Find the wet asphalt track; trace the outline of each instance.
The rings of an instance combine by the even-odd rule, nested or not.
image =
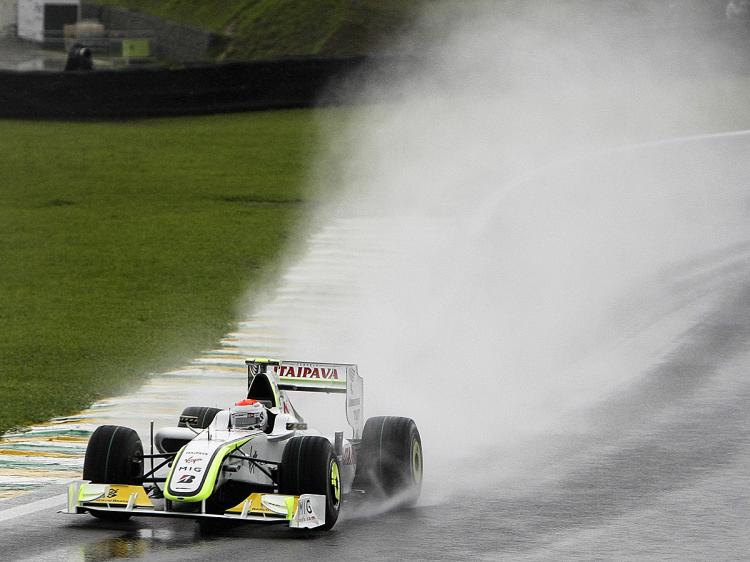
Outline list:
[[[685,327],[666,354],[640,380],[589,411],[590,432],[560,435],[524,477],[497,482],[475,481],[476,492],[444,498],[432,493],[431,504],[400,512],[361,517],[350,507],[331,533],[294,533],[284,527],[241,526],[208,536],[201,533],[195,523],[142,519],[120,524],[106,524],[89,517],[60,515],[50,508],[8,519],[9,510],[63,492],[58,486],[0,503],[0,553],[8,560],[107,560],[142,557],[151,560],[251,559],[276,560],[374,560],[419,559],[447,560],[670,559],[747,559],[750,548],[750,286],[750,245],[741,242],[691,265],[673,283],[674,294],[695,302],[704,299],[711,302],[691,325]],[[725,178],[750,184],[746,154],[750,153],[750,140],[745,137],[722,142],[721,150],[738,163]],[[472,479],[471,469],[458,477]],[[426,451],[426,470],[430,470],[429,451]],[[670,314],[668,307],[653,314]]]

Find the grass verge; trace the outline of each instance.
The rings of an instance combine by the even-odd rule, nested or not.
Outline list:
[[[286,56],[325,55],[341,56],[358,55],[376,52],[391,38],[412,22],[425,1],[406,2],[402,0],[298,0],[292,2],[285,0],[167,0],[156,2],[149,0],[98,0],[98,4],[109,4],[141,12],[215,32],[227,37],[226,50],[216,54],[221,60],[274,58]]]
[[[236,299],[248,286],[270,275],[310,201],[302,186],[316,142],[317,118],[323,113],[331,124],[337,122],[340,110],[303,110],[116,123],[0,122],[0,147],[3,175],[0,193],[0,431],[75,411],[100,398],[130,389],[149,372],[175,366],[202,349],[210,348],[230,327],[229,321],[236,316]]]

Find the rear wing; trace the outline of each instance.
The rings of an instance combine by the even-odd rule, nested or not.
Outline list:
[[[252,358],[245,361],[248,368],[248,390],[256,375],[265,374],[274,380],[279,390],[313,392],[336,393],[346,393],[346,411],[347,421],[354,431],[354,439],[360,439],[364,423],[363,410],[363,379],[358,373],[357,364],[321,363],[290,361],[283,361],[264,358]]]

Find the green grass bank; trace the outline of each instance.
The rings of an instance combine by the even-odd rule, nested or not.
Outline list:
[[[215,32],[227,38],[225,45],[216,55],[219,60],[255,59],[315,55],[340,56],[360,55],[380,51],[396,36],[413,21],[425,1],[383,0],[279,0],[165,0],[157,2],[150,0],[96,0],[97,4],[112,5],[140,12]]]
[[[302,110],[112,123],[0,122],[0,153],[3,159],[0,198],[0,431],[75,411],[99,398],[129,390],[149,372],[179,365],[198,351],[212,347],[237,317],[237,299],[248,287],[271,275],[311,201],[303,186],[316,143],[321,118],[333,127],[344,119],[342,110]]]

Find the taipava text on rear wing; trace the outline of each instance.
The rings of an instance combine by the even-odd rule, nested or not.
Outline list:
[[[279,390],[292,391],[335,393],[346,393],[346,413],[347,421],[352,428],[354,439],[360,439],[364,426],[363,403],[363,379],[358,373],[358,368],[356,364],[308,362],[279,360],[265,358],[251,358],[245,361],[248,368],[248,392],[255,377],[262,374],[272,377]]]

